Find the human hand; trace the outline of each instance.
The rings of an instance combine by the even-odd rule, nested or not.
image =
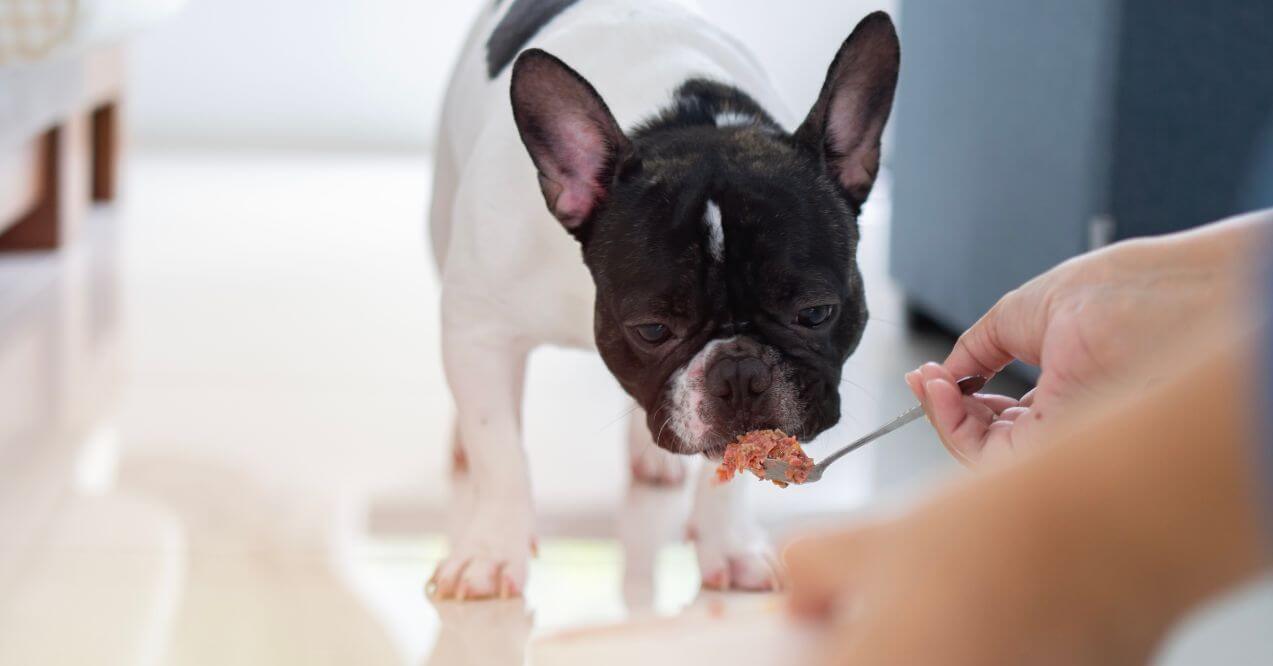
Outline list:
[[[906,375],[906,382],[923,405],[940,439],[956,458],[967,464],[1001,457],[1038,439],[1037,432],[1078,398],[1093,398],[1101,388],[1141,389],[1169,370],[1173,353],[1207,326],[1232,319],[1231,313],[1248,270],[1242,251],[1263,223],[1253,215],[1182,234],[1122,243],[1069,260],[1006,295],[961,337],[943,365],[929,364]],[[974,374],[991,377],[1014,359],[1042,368],[1037,389],[1019,399],[995,395],[962,396],[955,386],[955,378]]]
[[[891,520],[798,540],[784,551],[795,612],[824,629],[824,641],[816,655],[818,664],[942,664],[946,666],[1012,664],[1113,664],[1146,663],[1159,626],[1147,634],[1128,630],[1141,627],[1120,615],[1131,610],[1124,602],[1141,598],[1091,574],[1092,568],[1067,566],[1061,554],[1069,552],[1054,520],[1039,520],[1038,505],[1016,501],[1025,496],[1001,487],[967,485],[943,494],[914,511]],[[1070,533],[1094,550],[1104,546],[1094,534]]]
[[[1167,631],[1193,608],[1272,564],[1249,449],[1261,424],[1252,417],[1256,338],[1242,340],[1204,339],[1157,385],[1075,413],[1063,429],[1046,432],[1047,447],[980,475],[962,476],[933,497],[885,521],[799,540],[784,551],[793,610],[823,626],[822,664],[1145,664]]]

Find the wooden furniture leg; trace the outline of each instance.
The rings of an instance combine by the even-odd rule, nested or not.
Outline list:
[[[96,202],[108,202],[114,200],[117,193],[120,163],[120,122],[118,101],[111,101],[94,108],[91,117],[91,130],[92,170],[91,181],[92,199]]]
[[[85,141],[85,119],[73,118],[45,132],[39,139],[39,192],[36,205],[0,236],[0,250],[33,250],[58,248],[70,241],[89,205]]]
[[[40,249],[56,247],[59,239],[58,227],[59,199],[57,195],[58,183],[58,154],[64,139],[61,126],[45,132],[38,140],[38,172],[39,192],[36,204],[15,224],[0,237],[0,249]]]

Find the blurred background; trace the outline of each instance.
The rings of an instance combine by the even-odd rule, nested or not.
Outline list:
[[[470,22],[489,0],[0,0],[0,664],[522,663],[527,639],[565,628],[628,618],[692,613],[703,605],[692,548],[682,540],[687,492],[630,485],[624,443],[626,400],[594,354],[545,348],[531,357],[525,425],[542,541],[525,602],[432,606],[422,593],[454,514],[449,445],[451,406],[439,366],[437,286],[424,234],[440,98]],[[848,0],[701,0],[703,12],[755,52],[796,116],[811,106],[837,47],[867,11],[888,9],[899,23],[904,65],[881,178],[863,215],[861,258],[872,316],[862,346],[845,367],[843,422],[813,445],[848,441],[911,406],[901,373],[945,354],[952,338],[1004,292],[1064,258],[1118,239],[1181,229],[1273,202],[1273,4],[1259,0],[1159,4],[1146,0],[973,0],[961,3]],[[775,537],[907,501],[958,470],[926,428],[916,424],[837,466],[819,486],[783,492],[755,484],[756,509]],[[1273,664],[1273,588],[1266,584],[1242,591],[1191,620],[1170,642],[1159,664]],[[1032,370],[1018,367],[997,386],[1009,394],[1028,390]]]

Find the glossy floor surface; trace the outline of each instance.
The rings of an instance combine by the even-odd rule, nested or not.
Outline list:
[[[519,664],[529,641],[569,627],[756,603],[757,597],[700,595],[693,552],[682,540],[686,493],[630,485],[622,440],[625,400],[594,355],[545,349],[531,359],[526,425],[542,542],[525,601],[430,605],[421,587],[444,550],[451,480],[447,438],[451,408],[438,365],[436,284],[423,241],[428,159],[401,157],[153,154],[133,158],[121,202],[96,212],[78,243],[68,251],[0,256],[0,664]],[[888,213],[886,186],[867,209],[862,256],[873,318],[862,346],[845,368],[845,420],[821,440],[821,448],[871,428],[910,406],[900,373],[945,352],[946,339],[910,334],[883,265]],[[913,494],[955,470],[921,422],[837,465],[818,486],[784,492],[754,484],[756,506],[776,537]],[[1164,663],[1271,663],[1270,595],[1258,589],[1177,640]],[[577,466],[553,465],[568,455]]]

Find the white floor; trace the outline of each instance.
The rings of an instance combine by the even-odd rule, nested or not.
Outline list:
[[[526,427],[544,543],[525,602],[432,608],[422,597],[421,586],[443,551],[449,492],[447,436],[451,409],[438,362],[436,282],[426,256],[423,215],[430,180],[426,158],[380,156],[150,154],[133,159],[121,203],[96,212],[82,241],[63,253],[0,256],[0,656],[0,664],[345,664],[349,663],[518,664],[528,635],[648,613],[671,615],[700,599],[692,554],[679,538],[685,505],[683,493],[629,487],[621,440],[625,400],[594,355],[545,349],[532,359]],[[884,187],[864,216],[862,257],[873,318],[862,346],[846,367],[844,422],[820,441],[843,441],[910,406],[900,373],[945,352],[946,340],[909,334],[884,266],[889,197]],[[755,484],[757,506],[776,535],[906,497],[956,470],[922,424],[915,424],[841,464],[818,486],[782,491]],[[1217,654],[1255,655],[1249,664],[1273,662],[1273,639],[1257,630],[1273,613],[1266,593],[1186,636],[1165,663],[1216,663]],[[590,471],[585,476],[552,464],[567,454]]]

